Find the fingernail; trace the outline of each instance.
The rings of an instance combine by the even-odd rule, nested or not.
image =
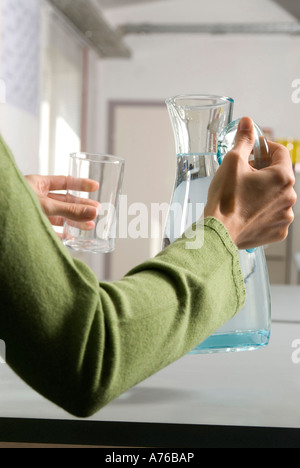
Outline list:
[[[93,221],[89,221],[85,223],[85,229],[88,231],[93,230],[95,227],[95,222]]]
[[[252,130],[253,127],[253,123],[251,119],[249,118],[242,118],[239,123],[239,130],[245,131],[249,131]]]
[[[85,209],[83,214],[85,218],[89,219],[94,218],[96,217],[98,213],[97,212],[97,208],[93,207],[89,207],[85,208]]]

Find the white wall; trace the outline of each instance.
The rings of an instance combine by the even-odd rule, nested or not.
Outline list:
[[[38,158],[39,146],[39,119],[34,116],[32,116],[21,110],[7,104],[0,104],[0,130],[1,134],[9,146],[14,156],[19,168],[23,174],[34,174],[39,172],[39,162]],[[10,125],[12,121],[14,125]]]
[[[68,173],[69,153],[81,150],[81,125],[82,93],[83,44],[75,33],[68,28],[60,16],[56,14],[51,6],[45,4],[43,11],[42,62],[41,91],[40,96],[42,113],[41,118],[41,138],[40,164],[43,169],[42,173],[48,173],[57,175]]]
[[[23,173],[36,173],[39,168],[38,154],[39,148],[39,100],[40,72],[40,0],[29,0],[25,2],[21,0],[1,0],[0,5],[1,18],[0,27],[1,39],[0,46],[0,77],[6,85],[6,102],[0,104],[0,131],[12,150],[19,167]]]
[[[71,152],[80,150],[82,125],[82,102],[83,50],[86,44],[79,36],[53,8],[46,0],[0,0],[0,69],[1,91],[4,83],[6,90],[6,102],[0,102],[0,132],[12,150],[18,166],[23,174],[47,173],[56,174],[66,173],[68,169],[68,157]],[[94,113],[95,72],[97,61],[95,55],[91,50],[89,60],[89,72],[88,77],[90,89],[89,95],[87,145],[93,147],[93,139],[98,129],[92,124],[95,120]],[[89,264],[98,276],[102,276],[104,259],[77,255],[82,260]]]

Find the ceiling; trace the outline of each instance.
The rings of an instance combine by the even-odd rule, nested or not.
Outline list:
[[[296,19],[300,20],[300,4],[299,0],[273,0],[274,2],[293,15]]]
[[[144,5],[155,4],[161,0],[48,0],[55,7],[66,17],[79,32],[97,51],[101,57],[116,57],[129,58],[133,54],[126,44],[123,39],[126,34],[135,34],[146,33],[150,34],[165,33],[173,33],[177,34],[186,33],[202,33],[223,34],[227,33],[266,34],[272,33],[281,34],[300,34],[300,0],[271,0],[294,17],[296,21],[289,21],[287,24],[283,23],[268,23],[254,22],[247,24],[228,24],[225,22],[221,24],[212,23],[208,24],[203,23],[197,24],[175,24],[156,22],[153,24],[142,23],[130,24],[121,24],[117,28],[108,22],[104,12],[106,10],[112,10],[121,6],[123,11],[131,5]],[[164,0],[164,2],[171,2],[174,0]],[[183,4],[185,0],[181,0]]]
[[[161,0],[97,0],[98,3],[101,8],[108,9],[119,7],[124,7],[135,4],[141,4],[145,3],[150,4],[148,3],[153,3]]]
[[[98,4],[99,4],[100,8],[107,9],[111,9],[121,7],[125,7],[130,5],[139,4],[148,4],[156,2],[161,0],[97,0]],[[271,0],[273,1],[287,11],[300,20],[300,4],[299,0]],[[169,1],[171,0],[164,0]]]

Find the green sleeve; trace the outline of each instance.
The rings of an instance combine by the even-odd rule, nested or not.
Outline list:
[[[153,258],[134,269],[120,281],[99,283],[95,275],[85,264],[74,259],[62,244],[40,207],[38,200],[17,168],[8,149],[0,138],[0,338],[6,342],[6,361],[18,375],[38,392],[70,413],[80,417],[89,416],[125,391],[182,356],[197,345],[236,313],[244,305],[245,291],[236,248],[224,226],[215,219],[209,218],[197,230],[204,230],[204,244],[200,249],[186,249],[186,239],[180,239]]]

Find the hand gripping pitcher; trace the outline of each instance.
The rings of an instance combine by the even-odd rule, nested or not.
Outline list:
[[[183,95],[170,98],[166,102],[173,129],[175,139],[177,164],[176,178],[163,240],[163,248],[182,235],[193,223],[201,218],[207,199],[209,186],[225,155],[233,146],[239,120],[231,122],[234,102],[232,98],[210,95]],[[245,305],[239,313],[192,351],[193,354],[240,351],[257,349],[266,346],[269,342],[271,323],[271,310],[269,281],[264,249],[260,247],[249,251],[239,250],[239,257],[246,290],[246,300]],[[255,168],[260,169],[269,164],[269,155],[267,142],[258,126],[254,123],[255,137],[256,141],[250,158]]]

